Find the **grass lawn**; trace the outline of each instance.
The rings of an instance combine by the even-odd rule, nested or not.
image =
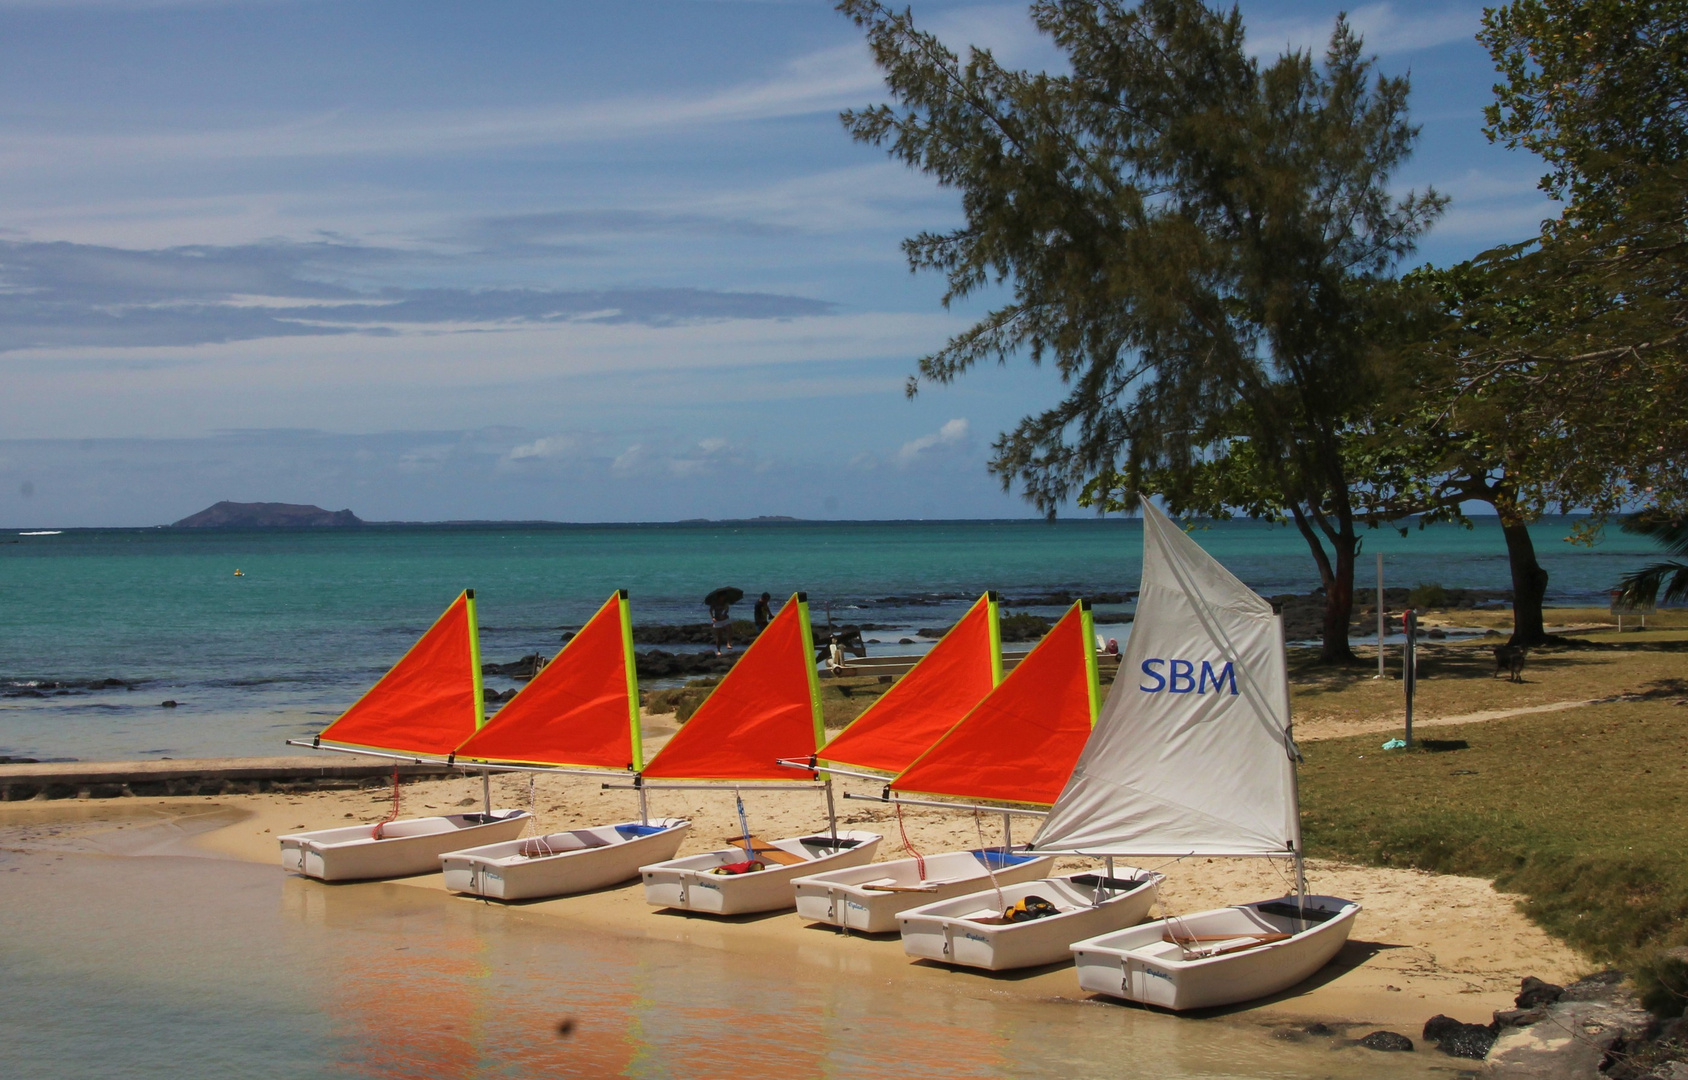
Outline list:
[[[1454,642],[1422,641],[1417,644],[1419,678],[1414,715],[1420,718],[1453,717],[1556,703],[1624,696],[1669,699],[1688,695],[1688,634],[1668,629],[1641,633],[1593,633],[1580,636],[1581,644],[1556,645],[1530,651],[1520,684],[1496,676],[1491,646],[1503,638]],[[1320,665],[1314,649],[1292,649],[1290,660],[1292,711],[1298,731],[1321,737],[1374,726],[1385,719],[1398,725],[1404,716],[1399,647],[1391,646],[1386,657],[1389,679],[1375,680],[1375,659],[1344,667]]]
[[[1524,909],[1548,930],[1598,959],[1631,962],[1663,946],[1688,940],[1688,707],[1658,699],[1615,703],[1475,724],[1440,727],[1415,751],[1382,751],[1375,734],[1308,743],[1301,775],[1304,831],[1310,855],[1487,877],[1504,889],[1525,895]]]

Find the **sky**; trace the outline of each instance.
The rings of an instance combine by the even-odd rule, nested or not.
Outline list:
[[[993,437],[1061,397],[1059,377],[1028,362],[981,369],[952,385],[903,394],[915,364],[984,309],[941,306],[942,280],[908,272],[899,241],[961,222],[958,196],[843,132],[837,113],[886,97],[860,33],[825,0],[614,0],[480,3],[286,0],[0,0],[0,528],[167,524],[219,500],[313,503],[373,520],[532,519],[617,522],[785,515],[806,518],[1002,518],[1034,513],[985,471]],[[1350,16],[1386,73],[1411,75],[1419,145],[1397,188],[1437,187],[1453,203],[1411,262],[1447,263],[1531,234],[1552,207],[1536,189],[1539,161],[1489,144],[1479,130],[1496,73],[1476,40],[1481,4],[1389,1],[1352,8]],[[915,17],[957,48],[979,44],[1016,67],[1059,63],[1019,3],[915,0]],[[1340,4],[1244,2],[1251,48],[1263,57],[1325,42]]]

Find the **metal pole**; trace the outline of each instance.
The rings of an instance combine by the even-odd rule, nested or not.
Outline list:
[[[843,799],[956,810],[970,810],[1044,818],[1050,811],[1012,808],[992,805],[946,802],[879,795],[873,796],[846,791],[843,795]],[[795,790],[808,789],[793,785],[790,789]],[[1086,855],[1081,851],[1074,851],[1074,855]],[[762,790],[771,790],[765,786]]]
[[[649,825],[648,800],[648,796],[645,787],[642,782],[637,782],[637,786],[639,801],[639,807],[641,818],[641,824]]]
[[[826,783],[826,796],[830,835],[836,851],[838,838],[837,821],[832,778],[828,776]]]
[[[1011,815],[1005,812],[1003,813],[1004,829],[1004,849],[1005,853],[1012,851],[1012,846]]]
[[[747,861],[755,861],[755,855],[752,844],[750,831],[741,792],[735,787],[735,796],[737,804],[737,812],[741,825],[743,845]]]
[[[482,770],[483,792],[483,799],[486,814],[490,816],[492,812],[492,799],[490,789],[490,772],[487,770]]]
[[[1411,749],[1413,739],[1412,728],[1414,696],[1416,685],[1416,642],[1417,616],[1415,611],[1408,609],[1404,614],[1403,619],[1406,638],[1403,659],[1403,676],[1405,699],[1405,734],[1404,738],[1407,748]]]
[[[1384,602],[1384,578],[1383,555],[1380,551],[1377,555],[1376,613],[1378,650],[1378,680],[1386,677],[1385,662],[1385,648],[1386,620]]]

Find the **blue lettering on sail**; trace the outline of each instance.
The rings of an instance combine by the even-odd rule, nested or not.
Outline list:
[[[1170,684],[1169,689],[1171,693],[1179,694],[1188,693],[1195,689],[1194,666],[1190,660],[1172,659],[1169,666],[1170,674]]]
[[[1210,662],[1203,660],[1201,666],[1201,671],[1197,694],[1203,694],[1210,679],[1216,692],[1220,690],[1225,681],[1229,680],[1230,692],[1233,696],[1238,694],[1234,670],[1232,662],[1225,662],[1216,674]]]
[[[1179,659],[1150,658],[1142,661],[1141,670],[1152,681],[1139,684],[1139,690],[1149,693],[1168,692],[1178,694],[1194,693],[1204,696],[1210,686],[1216,692],[1222,693],[1228,690],[1233,697],[1239,693],[1234,665],[1231,661],[1224,662],[1216,668],[1211,661],[1201,660],[1199,675],[1194,661]]]

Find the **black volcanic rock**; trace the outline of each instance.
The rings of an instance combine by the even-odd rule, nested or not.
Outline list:
[[[224,500],[198,513],[172,523],[175,528],[237,528],[336,527],[358,526],[364,523],[349,509],[329,511],[313,505],[274,503],[238,503]]]

